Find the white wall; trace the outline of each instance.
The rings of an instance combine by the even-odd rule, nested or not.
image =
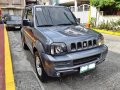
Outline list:
[[[73,12],[75,14],[76,18],[80,18],[80,23],[87,23],[88,21],[88,15],[89,11],[83,11],[79,12],[75,12],[77,13]]]
[[[107,22],[116,21],[120,19],[120,16],[113,15],[109,15],[103,16],[100,12],[99,13],[95,7],[92,7],[91,12],[91,17],[96,18],[97,22],[95,23],[98,25],[101,23],[105,22],[106,23]]]
[[[96,17],[97,11],[96,7],[91,7],[91,17],[97,18]]]
[[[100,15],[99,20],[99,22],[107,22],[116,21],[120,19],[120,16],[110,15],[112,16],[104,16]]]
[[[59,0],[60,5],[61,4],[69,2],[74,2],[74,0]]]

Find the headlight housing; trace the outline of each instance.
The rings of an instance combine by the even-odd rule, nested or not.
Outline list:
[[[67,52],[67,48],[65,44],[63,43],[52,43],[51,46],[50,51],[52,55],[65,54]]]
[[[98,44],[99,46],[104,44],[104,39],[103,35],[100,35],[99,39],[98,40]]]

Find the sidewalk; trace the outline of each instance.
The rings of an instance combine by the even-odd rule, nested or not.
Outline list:
[[[0,90],[15,90],[15,86],[13,73],[12,64],[11,58],[9,45],[8,36],[5,26],[6,25],[0,24]]]
[[[4,45],[4,26],[2,25],[0,25],[0,90],[5,90],[5,67],[4,69],[5,65],[4,58],[5,60],[4,55],[5,57],[4,50],[5,52],[4,48],[5,50]]]

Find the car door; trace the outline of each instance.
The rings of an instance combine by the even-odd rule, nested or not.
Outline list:
[[[32,51],[33,49],[33,43],[34,43],[36,39],[33,33],[34,28],[32,24],[33,22],[33,20],[32,9],[28,9],[27,11],[26,18],[28,20],[29,24],[30,25],[26,26],[24,31],[25,33],[25,37],[26,43],[30,50]]]

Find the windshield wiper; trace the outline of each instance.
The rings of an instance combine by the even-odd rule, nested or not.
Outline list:
[[[66,24],[59,24],[56,26],[65,25],[78,25],[75,23],[70,23]]]
[[[55,25],[39,25],[36,27],[50,27]]]
[[[71,24],[57,24],[57,26],[64,25],[73,25]]]

